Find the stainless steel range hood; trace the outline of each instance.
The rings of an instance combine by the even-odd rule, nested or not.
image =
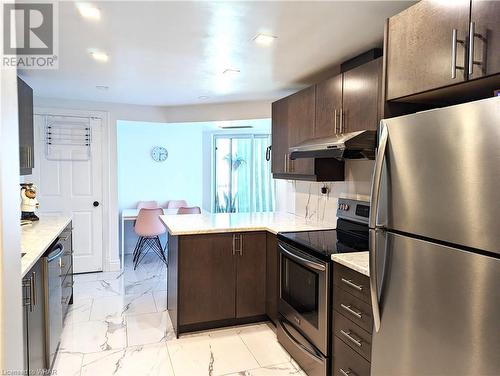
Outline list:
[[[290,159],[307,158],[334,158],[339,160],[350,159],[375,159],[376,137],[376,131],[367,130],[352,132],[329,137],[310,139],[303,142],[295,146],[289,148]]]

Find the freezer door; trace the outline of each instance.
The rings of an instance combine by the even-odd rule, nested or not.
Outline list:
[[[500,233],[498,229],[500,206],[500,97],[478,101],[381,121],[381,129],[386,126],[388,137],[381,170],[380,199],[377,211],[377,225],[411,234],[496,253],[500,253]]]
[[[384,376],[395,375],[415,376],[428,375],[452,376],[463,375],[498,375],[500,367],[500,259],[473,253],[387,232],[376,231],[377,247],[383,247],[384,253],[377,253],[377,272],[380,278],[380,302],[381,324],[379,331],[373,332],[371,374]],[[385,271],[381,270],[381,265],[385,265]]]

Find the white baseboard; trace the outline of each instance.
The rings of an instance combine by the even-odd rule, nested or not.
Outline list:
[[[105,271],[120,271],[121,269],[121,264],[120,259],[117,259],[113,260],[109,260],[105,266]]]

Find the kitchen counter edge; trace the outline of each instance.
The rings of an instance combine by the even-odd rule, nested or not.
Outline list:
[[[364,275],[370,277],[369,268],[369,252],[353,252],[351,253],[346,253],[334,254],[330,257],[333,261],[343,265]]]
[[[21,277],[24,278],[26,274],[36,263],[43,255],[51,245],[72,220],[72,216],[48,216],[40,215],[40,220],[30,225],[24,226],[21,229],[21,252],[26,253],[21,259]],[[31,240],[35,237],[35,241]],[[26,243],[32,243],[29,245]]]

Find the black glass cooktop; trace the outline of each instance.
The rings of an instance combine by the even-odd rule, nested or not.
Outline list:
[[[345,220],[339,219],[337,223],[337,230],[325,230],[301,232],[278,233],[278,239],[290,244],[298,249],[325,260],[330,260],[331,254],[368,251],[369,247],[368,242],[368,226],[364,224],[360,224]]]

